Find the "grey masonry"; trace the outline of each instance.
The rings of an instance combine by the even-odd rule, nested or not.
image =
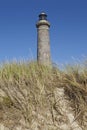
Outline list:
[[[39,20],[36,25],[37,29],[37,59],[38,63],[46,65],[51,65],[51,61],[50,50],[50,41],[49,32],[50,24],[47,20],[47,16],[43,11],[39,16]]]

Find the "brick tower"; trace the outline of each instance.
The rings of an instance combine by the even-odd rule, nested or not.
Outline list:
[[[50,24],[47,20],[47,16],[43,11],[39,16],[39,20],[36,25],[37,29],[37,59],[38,63],[46,65],[51,65],[50,52],[50,43],[49,32]]]

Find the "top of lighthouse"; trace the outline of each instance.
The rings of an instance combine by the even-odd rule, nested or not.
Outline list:
[[[39,20],[36,24],[36,26],[37,28],[43,25],[48,25],[46,26],[50,27],[50,24],[48,20],[47,19],[47,14],[43,12],[40,14],[39,15]]]
[[[47,14],[43,12],[40,14],[39,15],[39,20],[47,20]]]

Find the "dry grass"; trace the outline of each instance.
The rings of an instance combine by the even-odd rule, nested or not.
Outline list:
[[[37,115],[35,115],[35,113],[39,113],[44,116],[45,111],[49,109],[51,112],[52,107],[54,103],[53,99],[54,97],[54,90],[57,88],[62,87],[65,89],[65,93],[69,100],[70,100],[75,116],[75,120],[78,120],[81,126],[86,125],[87,125],[87,77],[87,62],[86,62],[82,65],[67,66],[65,70],[66,71],[61,71],[54,67],[55,68],[48,67],[31,62],[32,63],[23,63],[19,62],[21,63],[13,63],[3,64],[1,68],[0,69],[0,89],[4,92],[5,96],[1,95],[0,107],[0,111],[4,111],[5,112],[11,110],[9,109],[14,110],[18,113],[19,113],[18,117],[23,117],[26,123],[26,126],[30,128],[32,121],[37,119]]]
[[[85,62],[83,63],[85,64],[79,65],[67,66],[67,67],[66,71],[67,70],[64,78],[65,86],[66,86],[65,91],[67,95],[72,103],[72,107],[75,115],[75,120],[78,120],[80,124],[80,125],[84,125],[85,126],[86,124],[86,130],[87,128],[87,61]]]

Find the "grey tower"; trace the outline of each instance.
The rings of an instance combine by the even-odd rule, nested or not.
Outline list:
[[[47,20],[47,16],[44,12],[39,15],[39,20],[36,25],[37,29],[37,59],[38,63],[46,65],[51,65],[50,52],[50,43],[49,32],[50,24]]]

